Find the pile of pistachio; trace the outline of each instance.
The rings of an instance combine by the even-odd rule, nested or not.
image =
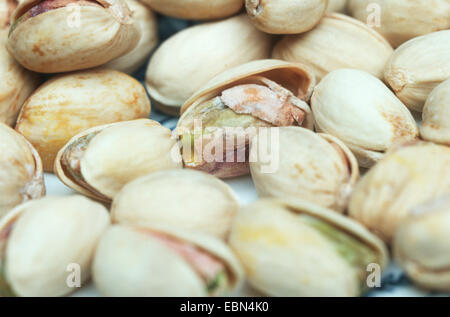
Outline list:
[[[385,269],[391,256],[420,288],[450,292],[450,0],[140,0],[0,0],[0,162],[0,296],[65,296],[91,280],[104,296],[220,296],[237,293],[247,281],[255,290],[269,296],[359,296],[370,290],[371,268]],[[155,50],[149,62],[144,86],[130,75],[146,63],[158,43],[157,20],[160,15],[204,21],[171,36]],[[232,189],[222,179],[251,175],[259,200],[242,207]],[[44,172],[53,173],[78,195],[45,197]],[[168,114],[181,116],[174,132],[149,118],[151,104]],[[244,141],[220,148],[221,142],[234,140],[239,127]],[[277,155],[273,166],[261,156],[269,151]],[[208,149],[213,159],[203,156],[200,149]],[[267,143],[267,134],[275,137]]]

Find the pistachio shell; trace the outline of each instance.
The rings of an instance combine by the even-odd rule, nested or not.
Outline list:
[[[387,41],[375,31],[359,21],[341,14],[332,13],[326,15],[314,29],[307,33],[298,35],[286,36],[276,44],[271,57],[292,62],[300,62],[310,67],[314,72],[318,81],[331,71],[343,68],[353,68],[366,71],[380,78],[383,78],[384,67],[392,54],[393,50]]]
[[[416,139],[418,135],[418,128],[414,119],[410,112],[382,82],[368,73],[359,70],[347,69],[342,69],[331,72],[316,86],[311,101],[312,109],[315,119],[317,130],[330,134],[342,140],[355,154],[361,166],[370,167],[382,158],[385,151],[394,144]]]
[[[262,143],[257,139],[263,136],[258,135],[253,139],[249,158],[256,158],[256,160],[250,160],[250,168],[256,189],[260,197],[282,197],[298,198],[310,201],[322,206],[341,212],[346,208],[352,189],[359,177],[359,168],[356,159],[350,150],[338,139],[329,135],[315,133],[309,130],[299,127],[279,127],[278,149],[271,149],[276,151],[274,159],[274,170],[266,171],[262,168],[270,164],[258,156],[258,152],[267,153],[268,149],[260,149]]]
[[[450,79],[448,79],[435,88],[428,97],[423,110],[423,120],[420,129],[421,137],[426,140],[450,146]]]
[[[450,78],[450,30],[446,30],[432,33],[412,39],[397,48],[386,66],[385,73],[385,79],[389,84],[402,102],[411,109],[417,111],[421,112],[428,96],[434,88],[442,82]]]
[[[170,114],[179,114],[179,107],[196,91],[201,88],[214,76],[230,68],[250,61],[269,57],[271,48],[271,37],[255,29],[244,14],[221,21],[208,23],[188,28],[176,34],[163,43],[155,52],[148,66],[146,76],[146,87],[152,99],[159,109]]]
[[[396,261],[400,264],[411,279],[420,286],[434,290],[450,292],[450,234],[449,230],[450,224],[450,194],[425,203],[412,209],[410,217],[403,223],[399,227],[394,237],[393,244],[393,248]]]
[[[328,6],[326,12],[334,12],[345,13],[347,8],[347,0],[328,0]]]
[[[16,9],[18,1],[14,0],[1,0],[0,3],[0,29],[8,29],[11,23],[11,17],[14,10]]]
[[[416,205],[439,196],[450,190],[450,148],[425,142],[420,142],[416,144],[403,146],[389,154],[364,176],[356,186],[350,201],[349,210],[350,216],[358,220],[385,240],[389,242],[401,222],[408,218],[408,211]]]
[[[276,34],[296,34],[308,31],[316,25],[322,17],[327,7],[328,0],[280,0],[276,1],[254,0],[245,0],[247,13],[253,24],[259,29],[267,33]]]
[[[75,135],[86,129],[97,125],[148,117],[150,110],[150,104],[144,88],[140,83],[128,75],[112,70],[90,70],[57,76],[47,81],[32,94],[25,103],[17,121],[16,130],[22,134],[34,145],[41,156],[45,171],[52,172],[54,160],[60,148]]]
[[[27,200],[41,197],[45,194],[45,190],[41,160],[37,152],[25,138],[7,126],[0,123],[0,214],[0,218],[8,211],[17,205]]]
[[[244,0],[165,0],[141,0],[146,4],[156,11],[162,14],[179,18],[184,19],[205,20],[221,18],[233,15],[241,10]]]
[[[179,229],[172,229],[165,227],[155,227],[147,228],[112,225],[102,238],[98,246],[93,266],[93,277],[96,287],[103,295],[110,296],[181,296],[188,297],[209,295],[205,282],[193,266],[179,253],[154,236],[155,233],[167,238],[187,244],[191,250],[198,249],[224,264],[230,292],[240,286],[243,275],[242,270],[238,261],[226,245],[218,239],[209,236],[184,232]]]
[[[104,207],[81,196],[72,196],[70,197],[49,197],[28,202],[17,207],[0,221],[0,233],[7,229],[6,246],[3,256],[4,268],[4,277],[15,295],[22,296],[60,296],[68,294],[74,290],[67,283],[71,273],[69,268],[71,264],[79,265],[81,275],[80,282],[85,282],[90,276],[90,266],[98,240],[109,224],[108,212]]]
[[[237,211],[239,206],[236,196],[230,187],[220,180],[208,174],[192,170],[172,170],[156,172],[140,178],[128,184],[115,196],[111,210],[111,217],[114,222],[136,225],[141,225],[145,223],[169,225],[196,232],[212,235],[222,239],[227,238],[233,218]]]
[[[140,40],[135,48],[128,53],[104,65],[105,68],[115,69],[129,74],[133,73],[139,69],[147,60],[151,52],[157,44],[158,40],[157,19],[154,13],[145,6],[136,0],[125,0],[133,13],[133,17],[140,28],[141,36]]]
[[[366,278],[366,266],[371,263],[377,263],[382,268],[387,264],[387,251],[383,243],[359,224],[332,211],[307,202],[270,199],[262,199],[247,206],[238,213],[232,229],[230,244],[243,265],[251,285],[268,295],[277,296],[359,296],[364,289]]]
[[[384,36],[395,48],[403,43],[415,37],[441,30],[450,28],[450,2],[447,0],[417,0],[413,1],[405,0],[348,0],[348,10],[351,15],[365,23],[375,14],[378,12],[373,10],[375,4],[379,9],[381,22],[379,26],[373,28]]]
[[[13,24],[11,28],[7,45],[8,50],[25,68],[42,73],[51,73],[64,72],[89,68],[101,65],[130,51],[137,45],[140,37],[139,27],[134,22],[129,9],[124,0],[101,0],[94,2],[76,2],[71,6],[66,5],[52,9],[45,8],[42,13],[38,13],[29,11],[36,5],[44,2],[37,0],[26,0],[20,2],[18,7],[14,13],[12,19]]]

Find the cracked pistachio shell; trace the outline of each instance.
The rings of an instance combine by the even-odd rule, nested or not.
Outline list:
[[[412,115],[402,102],[377,78],[363,71],[350,69],[342,69],[331,72],[316,86],[311,101],[312,109],[318,131],[330,134],[342,140],[354,153],[362,167],[370,167],[380,160],[388,149],[395,144],[415,140],[418,136],[418,127]]]
[[[345,13],[347,8],[347,0],[328,0],[328,6],[326,12],[334,12]]]
[[[141,119],[137,120],[122,122],[99,126],[86,130],[75,136],[59,151],[55,161],[55,172],[62,182],[71,188],[85,195],[101,201],[110,202],[117,193],[121,190],[124,185],[137,178],[156,171],[182,167],[177,140],[172,136],[172,132],[155,121],[148,119]]]
[[[436,87],[431,93],[427,99],[422,113],[423,117],[422,126],[421,124],[420,131],[421,137],[426,140],[450,146],[450,78]]]
[[[113,222],[140,225],[144,223],[168,225],[215,236],[222,239],[226,239],[229,233],[231,223],[239,207],[237,197],[229,186],[217,178],[206,173],[185,169],[180,170],[171,170],[156,172],[140,178],[128,184],[115,196],[111,210],[111,215]]]
[[[275,1],[257,0],[246,0],[245,4],[247,13],[253,24],[259,29],[267,33],[274,34],[296,34],[308,31],[312,29],[317,24],[324,14],[328,4],[328,0],[279,0]]]
[[[137,44],[140,38],[140,31],[132,16],[131,11],[123,0],[102,0],[64,3],[56,8],[50,8],[54,3],[50,0],[43,1],[35,0],[26,0],[20,2],[13,16],[7,47],[8,51],[26,68],[40,73],[54,73],[85,69],[104,64],[131,51]]]
[[[399,227],[394,237],[393,244],[394,255],[396,260],[406,272],[410,279],[420,286],[429,289],[441,291],[450,291],[450,221],[450,194],[444,196],[415,207],[411,211],[411,216],[403,223]]]
[[[279,147],[271,150],[276,151],[273,163],[274,170],[263,170],[269,163],[258,156],[258,152],[268,153],[268,149],[262,149],[259,134],[253,139],[249,158],[253,157],[257,160],[250,160],[250,167],[252,178],[259,196],[264,197],[297,198],[309,201],[328,208],[341,212],[346,208],[352,190],[359,177],[359,168],[356,159],[350,150],[339,140],[332,136],[324,134],[317,134],[307,129],[299,127],[280,127],[278,141]]]
[[[139,69],[147,60],[151,52],[157,44],[158,40],[157,19],[155,14],[143,4],[136,0],[126,0],[127,3],[133,13],[133,17],[140,29],[141,37],[136,47],[128,53],[104,65],[105,68],[115,69],[129,74],[133,73]]]
[[[366,71],[382,79],[384,68],[386,64],[393,52],[393,50],[389,43],[378,33],[364,24],[357,20],[341,14],[334,13],[326,15],[314,29],[304,34],[286,36],[275,45],[272,55],[273,58],[302,63],[310,67],[314,72],[318,81],[328,73],[334,70],[344,68],[353,68]]]
[[[391,87],[402,102],[411,109],[422,113],[424,104],[429,95],[434,88],[442,82],[450,78],[450,30],[446,30],[432,33],[411,39],[397,48],[388,63],[387,63],[384,76],[386,81]]]
[[[367,268],[368,264],[375,263],[384,268],[388,260],[387,251],[383,243],[360,224],[335,212],[304,201],[298,201],[271,199],[263,199],[250,204],[239,212],[233,224],[230,240],[231,247],[242,263],[250,284],[258,290],[272,296],[357,296],[365,291]]]
[[[112,225],[102,237],[97,249],[93,266],[93,279],[97,289],[104,295],[109,296],[156,297],[165,296],[176,297],[180,296],[187,297],[192,297],[214,295],[222,296],[240,287],[243,277],[243,273],[240,264],[229,248],[220,240],[211,236],[188,232],[173,228],[160,226],[145,227],[134,227],[122,225]],[[166,244],[161,238],[172,239],[181,243],[188,245],[191,251],[195,248],[224,264],[226,276],[229,284],[224,294],[209,294],[204,280],[189,262],[175,250]],[[159,240],[154,234],[160,235]]]
[[[373,28],[384,36],[395,48],[403,43],[415,37],[441,30],[450,28],[450,2],[447,0],[416,0],[412,1],[408,0],[348,0],[348,10],[351,15],[365,23],[374,18],[376,14],[380,14],[380,25]]]
[[[45,190],[41,160],[37,152],[29,142],[22,136],[9,127],[0,123],[0,214],[0,218],[15,206],[25,201],[43,196],[45,194]]]
[[[405,145],[391,152],[363,176],[356,186],[351,198],[349,208],[349,215],[363,224],[387,242],[391,241],[393,235],[401,222],[408,218],[408,213],[411,208],[426,201],[440,196],[450,190],[450,148],[426,142],[417,142],[412,145]]]
[[[198,20],[208,20],[228,17],[240,11],[244,4],[244,0],[141,0],[155,11],[165,15],[183,19]]]
[[[75,135],[86,129],[99,125],[148,117],[150,112],[150,104],[144,88],[137,80],[123,73],[112,70],[90,70],[56,76],[43,84],[28,98],[23,107],[17,121],[16,130],[25,136],[35,147],[41,156],[45,172],[52,172],[54,161],[58,151]]]
[[[155,105],[164,112],[171,114],[179,114],[181,105],[212,78],[223,71],[250,61],[269,57],[272,43],[270,36],[259,31],[250,23],[245,15],[240,15],[225,20],[198,25],[188,28],[176,34],[167,40],[156,50],[149,63],[146,75],[146,87]]]
[[[71,293],[75,289],[68,286],[67,282],[74,267],[78,264],[81,275],[80,283],[84,283],[90,277],[90,268],[97,242],[110,223],[108,212],[105,207],[82,196],[71,196],[69,197],[48,197],[28,202],[21,205],[10,211],[0,222],[0,294],[5,294],[5,285],[10,289],[7,295],[24,296],[62,296]]]

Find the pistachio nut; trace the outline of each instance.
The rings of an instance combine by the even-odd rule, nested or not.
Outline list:
[[[43,196],[45,194],[45,190],[41,160],[37,152],[29,142],[22,136],[6,125],[0,123],[0,214],[0,218],[15,206],[25,201]]]
[[[426,140],[450,146],[450,78],[439,85],[432,91],[427,100],[423,109],[423,120],[420,129],[421,137]]]
[[[86,129],[99,125],[116,122],[148,117],[150,112],[150,104],[144,88],[137,80],[123,73],[112,70],[90,70],[56,76],[47,81],[34,92],[24,104],[17,121],[16,130],[25,136],[35,147],[42,158],[45,171],[52,172],[54,161],[58,151],[75,135]]]
[[[181,105],[196,91],[206,84],[211,78],[228,69],[250,61],[269,57],[272,43],[270,36],[259,31],[250,23],[245,15],[240,15],[222,21],[207,23],[190,27],[176,34],[167,40],[156,50],[149,63],[146,75],[146,87],[155,105],[164,112],[173,115],[179,114]]]
[[[68,281],[73,269],[80,273],[80,283],[84,283],[90,277],[90,267],[98,240],[110,223],[108,212],[102,205],[81,196],[70,196],[68,197],[48,197],[27,202],[16,207],[0,220],[0,296],[33,296],[37,297],[50,296],[62,296],[71,293],[74,289]]]
[[[363,71],[351,69],[341,69],[330,73],[315,87],[311,102],[317,130],[334,136],[340,139],[353,151],[362,167],[370,167],[382,158],[386,150],[395,144],[415,140],[418,136],[418,127],[412,115],[402,102],[377,78]]]
[[[385,79],[402,102],[411,109],[417,111],[421,112],[428,96],[434,88],[442,82],[450,78],[450,30],[446,30],[432,33],[411,39],[397,48],[386,66],[385,73]]]
[[[208,20],[228,17],[240,11],[243,6],[244,0],[169,0],[141,0],[155,11],[165,15],[183,19],[200,20]]]
[[[219,74],[193,95],[181,108],[182,114],[177,126],[176,132],[180,137],[184,163],[186,167],[202,170],[223,178],[233,177],[249,173],[248,154],[250,141],[257,129],[263,127],[298,125],[313,129],[313,120],[309,106],[306,102],[309,98],[315,83],[314,76],[308,68],[300,64],[291,63],[275,60],[259,60],[244,64]]]
[[[450,2],[447,0],[417,0],[413,1],[405,0],[349,0],[348,5],[348,10],[351,15],[365,23],[373,23],[374,29],[384,36],[390,42],[392,46],[397,47],[403,43],[415,37],[429,33],[450,28]]]
[[[408,218],[408,213],[411,208],[428,200],[438,197],[450,190],[450,148],[426,142],[413,142],[412,146],[407,144],[393,150],[382,160],[364,175],[356,186],[351,198],[349,206],[349,215],[359,221],[386,241],[390,241],[400,223]]]
[[[334,12],[345,13],[347,8],[347,0],[328,0],[328,6],[326,12]]]
[[[411,216],[400,225],[395,234],[393,241],[393,247],[395,259],[401,266],[412,280],[420,286],[434,290],[450,292],[450,261],[449,257],[450,251],[450,194],[434,199],[412,209]]]
[[[382,79],[384,68],[386,64],[393,52],[393,50],[389,43],[378,33],[366,25],[357,20],[341,14],[332,13],[326,15],[314,29],[306,33],[298,35],[288,35],[278,42],[273,50],[272,57],[292,62],[299,62],[311,67],[315,74],[318,81],[331,71],[342,68],[353,68],[366,71]]]
[[[240,286],[243,276],[242,269],[238,261],[228,247],[221,241],[211,236],[189,232],[167,227],[134,227],[122,225],[113,225],[108,229],[99,242],[93,265],[93,279],[97,289],[105,296],[172,296],[194,297],[199,296],[222,296],[231,292]]]
[[[18,1],[16,0],[1,0],[0,3],[0,29],[8,29],[11,24],[11,17],[13,12],[17,7]]]
[[[20,2],[12,17],[12,23],[9,34],[7,49],[24,67],[33,71],[44,73],[54,73],[85,69],[101,65],[113,59],[130,52],[138,43],[140,36],[140,31],[132,16],[131,12],[124,0],[25,0]]]
[[[245,4],[247,13],[253,24],[259,29],[267,33],[276,34],[296,34],[308,31],[312,29],[317,24],[324,14],[328,4],[328,0],[280,0],[276,1],[256,0],[246,0]]]
[[[299,127],[280,127],[278,135],[278,151],[273,159],[277,161],[272,170],[264,170],[268,163],[259,154],[268,152],[268,150],[259,148],[262,143],[258,139],[263,136],[258,135],[253,139],[250,154],[250,168],[253,182],[260,197],[297,198],[310,201],[322,206],[341,212],[346,208],[352,190],[359,177],[359,168],[356,159],[350,150],[339,140],[331,135],[317,134],[307,129]]]
[[[239,207],[237,197],[229,186],[220,180],[206,173],[185,169],[155,172],[139,178],[128,184],[115,196],[111,209],[111,215],[113,222],[135,225],[140,225],[144,223],[166,225],[215,236],[222,239],[227,239],[231,223]]]
[[[59,179],[69,187],[82,194],[101,201],[110,202],[113,198],[122,188],[126,184],[139,177],[155,171],[182,167],[181,159],[177,142],[170,130],[162,126],[158,122],[148,119],[122,122],[99,126],[86,130],[75,136],[60,150],[56,156],[54,170]]]
[[[115,69],[129,74],[133,73],[139,69],[147,60],[152,50],[156,47],[158,40],[157,19],[154,13],[144,5],[136,0],[125,0],[133,13],[133,17],[140,29],[141,33],[141,37],[136,47],[128,53],[118,58],[111,61],[104,65],[105,68]]]
[[[272,296],[358,296],[366,290],[367,270],[369,264],[378,265],[380,269],[384,268],[388,260],[387,250],[383,242],[358,223],[333,211],[304,201],[272,199],[259,200],[242,209],[234,221],[230,238],[230,245],[240,260],[247,274],[250,284],[258,290]]]

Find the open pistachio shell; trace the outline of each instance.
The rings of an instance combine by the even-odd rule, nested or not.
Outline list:
[[[240,11],[243,6],[244,0],[168,0],[141,0],[146,4],[156,11],[162,14],[183,19],[206,20],[222,18],[230,16]]]
[[[160,170],[176,168],[182,168],[181,160],[177,143],[170,130],[162,126],[158,122],[148,119],[122,122],[99,126],[86,130],[75,136],[59,151],[55,160],[55,173],[67,186],[83,194],[102,201],[109,202],[122,188],[127,183],[141,176]]]
[[[270,199],[263,199],[250,204],[239,212],[233,225],[229,243],[240,260],[247,274],[250,284],[258,290],[273,296],[358,296],[366,290],[367,266],[373,263],[379,265],[380,269],[384,268],[388,260],[387,250],[381,241],[358,223],[333,211],[302,201]]]
[[[72,196],[68,197],[48,197],[28,202],[18,206],[0,220],[0,294],[22,296],[63,296],[77,289],[69,283],[71,272],[77,272],[81,275],[73,279],[74,284],[82,284],[90,277],[90,267],[98,240],[110,223],[108,212],[102,205],[80,196]]]
[[[348,10],[351,15],[365,23],[376,18],[375,14],[380,14],[380,23],[373,28],[384,36],[395,48],[408,40],[418,36],[437,31],[450,28],[450,2],[447,0],[417,0],[413,1],[407,0],[348,0]]]
[[[245,15],[240,15],[225,20],[198,25],[186,29],[176,34],[163,43],[154,53],[147,68],[146,79],[146,87],[155,105],[162,111],[172,115],[179,114],[181,105],[212,78],[218,74],[233,67],[258,59],[269,58],[272,41],[269,35],[259,31],[250,23]]]
[[[246,0],[246,10],[249,17],[253,24],[259,29],[267,33],[274,34],[297,34],[311,30],[320,20],[325,12],[328,4],[328,0],[279,0],[275,1],[257,0]]]
[[[413,117],[404,104],[377,78],[363,71],[350,69],[343,69],[330,72],[315,88],[311,101],[312,110],[314,115],[317,130],[337,137],[341,140],[353,151],[362,167],[370,167],[380,160],[388,149],[395,144],[415,140],[418,136],[418,127]]]
[[[356,186],[349,205],[349,215],[359,221],[386,241],[390,242],[395,231],[401,222],[408,218],[409,210],[413,207],[450,191],[450,147],[441,146],[426,142],[417,142],[410,145],[406,144],[388,154],[364,176]]]
[[[259,196],[263,197],[298,198],[310,201],[322,206],[341,212],[346,208],[353,188],[359,177],[359,168],[356,159],[350,150],[339,140],[332,136],[324,134],[316,134],[309,130],[299,127],[279,127],[278,148],[272,149],[273,153],[272,162],[267,162],[259,153],[268,153],[269,149],[261,149],[262,143],[259,139],[266,136],[258,135],[253,139],[250,154],[250,167],[253,181]],[[270,170],[265,170],[270,164],[274,164]]]
[[[423,120],[420,129],[421,137],[426,140],[450,146],[450,79],[448,79],[435,88],[428,97],[423,110]]]
[[[105,296],[181,296],[185,297],[202,296],[222,296],[231,292],[240,286],[243,276],[242,270],[238,261],[227,246],[220,240],[210,236],[185,232],[179,229],[158,226],[146,227],[135,227],[120,225],[112,225],[103,236],[98,246],[93,265],[93,279],[97,289]]]
[[[196,232],[209,234],[225,240],[228,236],[232,221],[239,207],[237,197],[229,186],[220,180],[208,174],[192,170],[185,169],[161,171],[144,176],[128,184],[115,196],[111,209],[111,215],[113,222],[137,225],[142,225],[143,223],[168,225]]]
[[[137,45],[140,37],[139,29],[132,17],[131,11],[123,0],[78,1],[74,0],[63,1],[45,0],[25,0],[20,2],[13,15],[7,47],[8,51],[26,68],[37,72],[46,73],[64,72],[89,68],[101,65],[130,51]]]
[[[434,290],[450,292],[450,288],[450,218],[450,191],[448,194],[415,207],[411,211],[411,216],[402,223],[397,230],[393,242],[393,247],[395,259],[402,267],[411,279],[420,286]]]
[[[22,136],[6,125],[0,123],[0,214],[0,218],[15,206],[25,201],[41,197],[45,194],[45,190],[41,160],[37,152],[29,142]]]
[[[136,47],[128,53],[104,65],[105,68],[115,69],[129,74],[133,73],[139,69],[147,60],[151,52],[156,46],[158,41],[157,26],[157,19],[155,14],[143,4],[136,0],[125,0],[133,13],[133,17],[140,29],[141,37]]]
[[[54,161],[58,151],[75,135],[88,128],[104,124],[148,117],[150,112],[150,102],[142,85],[135,79],[123,73],[112,70],[90,70],[56,76],[43,84],[28,98],[23,107],[17,121],[16,130],[25,136],[35,147],[41,156],[45,171],[52,172]]]
[[[442,82],[450,78],[450,30],[446,30],[432,33],[411,39],[397,48],[387,64],[384,75],[385,79],[402,102],[411,109],[417,111],[422,112],[423,107],[426,100],[433,89]]]
[[[286,36],[276,44],[271,57],[292,62],[297,62],[302,63],[310,67],[314,72],[318,81],[328,73],[334,70],[344,68],[352,68],[366,71],[381,79],[383,78],[384,67],[392,54],[393,50],[389,43],[378,33],[366,25],[357,20],[341,14],[333,13],[325,15],[317,26],[312,30],[303,34]]]

